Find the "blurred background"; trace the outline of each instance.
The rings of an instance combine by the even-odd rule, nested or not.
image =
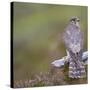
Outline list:
[[[77,16],[80,18],[81,22],[80,24],[82,32],[84,33],[84,51],[88,50],[87,49],[87,7],[85,6],[78,6],[60,5],[48,4],[44,4],[28,3],[14,2],[13,17],[13,23],[14,21],[13,28],[13,50],[14,56],[13,54],[14,64],[14,80],[23,80],[31,77],[31,75],[41,72],[45,73],[45,72],[49,71],[50,63],[55,60],[60,58],[66,55],[65,48],[65,47],[62,40],[62,33],[68,23],[70,18],[73,16]]]

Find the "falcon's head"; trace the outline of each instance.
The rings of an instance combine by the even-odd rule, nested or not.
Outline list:
[[[77,26],[79,29],[80,25],[79,22],[80,24],[80,19],[77,17],[73,17],[70,19],[70,23]]]

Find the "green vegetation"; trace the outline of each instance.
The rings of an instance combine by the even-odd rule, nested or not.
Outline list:
[[[73,79],[68,77],[68,64],[64,64],[66,65],[62,68],[59,68],[51,67],[49,72],[44,73],[40,72],[39,74],[35,74],[33,75],[29,78],[25,80],[14,81],[14,87],[17,88],[33,87],[35,87],[48,86],[63,85],[69,85],[82,84],[86,84],[87,82],[87,74],[85,78],[77,79]],[[87,71],[87,67],[86,65],[86,69]]]

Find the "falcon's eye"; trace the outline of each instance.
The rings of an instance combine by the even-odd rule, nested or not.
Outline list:
[[[79,20],[78,18],[77,22],[81,21]]]
[[[75,19],[71,19],[71,21],[75,21]]]

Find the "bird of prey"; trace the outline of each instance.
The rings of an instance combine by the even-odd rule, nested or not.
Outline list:
[[[83,46],[84,41],[83,43],[83,34],[80,30],[80,26],[79,22],[80,24],[80,19],[77,17],[72,17],[69,22],[69,23],[65,29],[64,33],[63,34],[63,39],[67,52],[68,53],[70,57],[69,64],[69,77],[72,78],[84,78],[86,74],[84,65],[83,64],[81,61],[82,61]]]

